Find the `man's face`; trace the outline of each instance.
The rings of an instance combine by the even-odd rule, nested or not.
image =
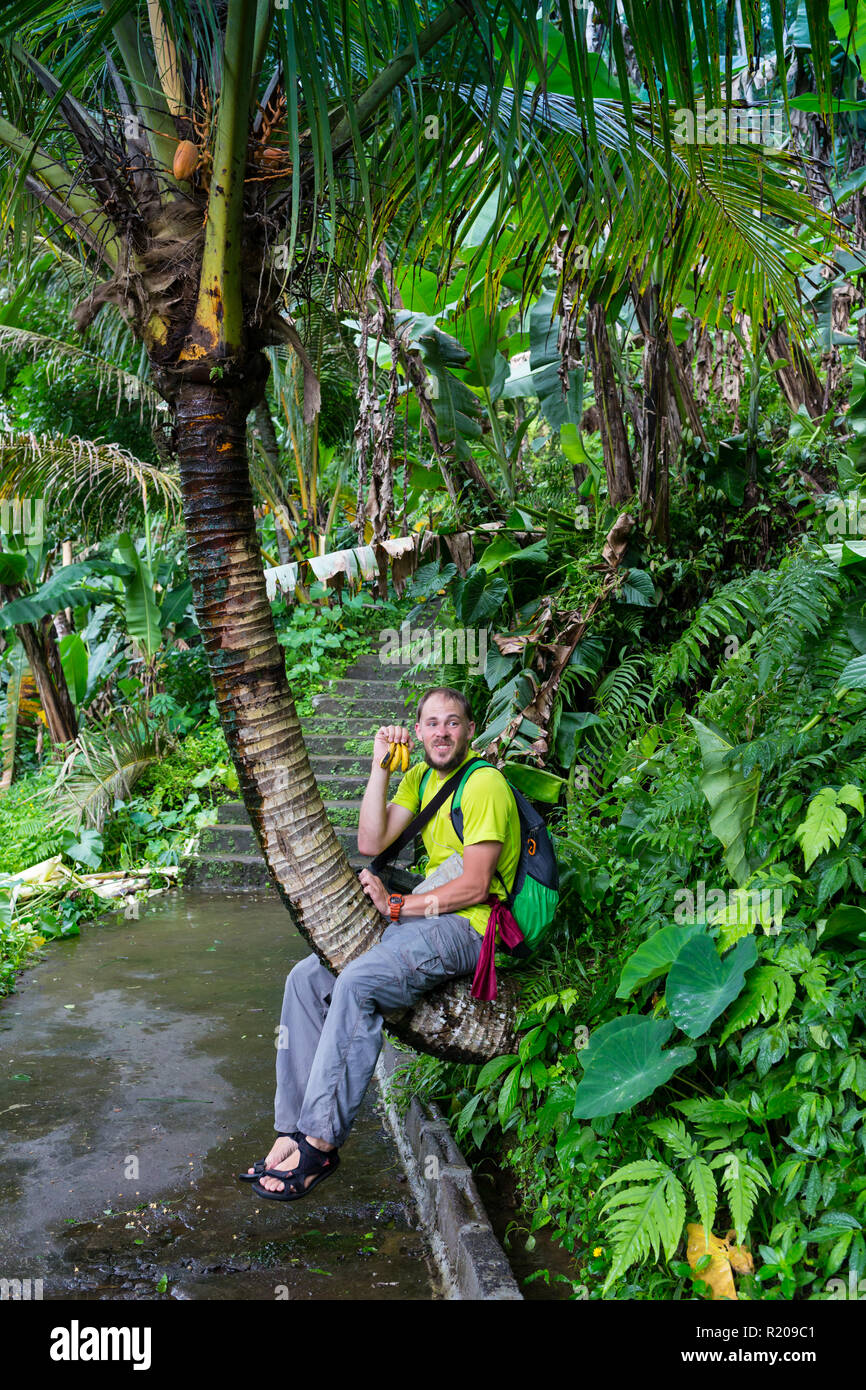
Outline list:
[[[447,697],[433,696],[424,703],[420,719],[415,728],[416,736],[422,744],[428,765],[439,773],[454,771],[465,758],[475,731],[475,723],[466,719],[460,706]]]

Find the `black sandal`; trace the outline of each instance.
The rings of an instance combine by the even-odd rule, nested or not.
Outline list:
[[[311,1146],[301,1132],[294,1136],[297,1140],[301,1156],[299,1163],[294,1169],[286,1171],[266,1170],[264,1175],[280,1179],[284,1184],[283,1191],[269,1191],[261,1186],[257,1179],[253,1184],[253,1191],[263,1198],[289,1201],[303,1198],[319,1183],[329,1177],[338,1166],[340,1161],[338,1148],[326,1153]],[[310,1176],[313,1180],[307,1185],[305,1181]]]
[[[255,1182],[266,1172],[266,1157],[256,1161],[253,1166],[253,1173],[246,1171],[241,1172],[236,1175],[239,1181]]]
[[[253,1166],[253,1174],[246,1171],[237,1174],[237,1180],[254,1183],[262,1176],[266,1174],[273,1176],[266,1167],[266,1157],[256,1161]],[[290,1137],[297,1141],[300,1131],[292,1132],[278,1132],[277,1137]],[[278,1176],[282,1177],[284,1176],[281,1172]]]

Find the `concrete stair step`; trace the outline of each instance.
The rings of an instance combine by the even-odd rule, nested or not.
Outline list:
[[[218,885],[226,891],[252,891],[273,887],[273,881],[261,856],[237,854],[212,854],[204,852],[181,860],[184,887],[198,887]]]
[[[220,822],[213,826],[204,827],[200,833],[198,859],[212,859],[228,863],[254,861],[264,864],[251,824],[239,822]],[[338,838],[350,857],[358,857],[357,842],[357,809],[361,803],[337,801],[325,804],[330,809],[336,811],[348,806],[352,808],[354,824],[335,824],[334,828]],[[413,857],[411,847],[407,847],[396,860],[397,865],[410,863]],[[361,856],[358,863],[366,863],[368,859]]]
[[[373,751],[374,739],[368,722],[367,729],[368,737],[363,739],[358,736],[343,736],[339,734],[316,734],[305,740],[307,749],[311,757],[322,756],[332,756],[342,754],[348,757],[365,759],[369,764]]]
[[[410,716],[413,723],[417,702],[413,699],[405,699],[402,692],[397,691],[389,698],[354,696],[343,695],[338,698],[323,694],[312,697],[316,714],[342,716],[347,719],[365,717],[372,723],[401,722],[405,724]]]
[[[344,804],[342,800],[344,794],[349,791],[360,800],[367,783],[366,775],[341,775],[316,777],[322,796]],[[331,802],[326,799],[326,807]]]
[[[383,681],[393,685],[403,677],[415,687],[436,682],[432,679],[439,673],[433,668],[425,668],[419,672],[412,672],[412,666],[381,661],[377,656],[362,658],[346,671],[341,679],[346,680],[364,680],[374,682]]]
[[[321,789],[324,779],[363,777],[365,782],[369,772],[371,759],[369,754],[361,755],[350,753],[344,753],[324,757],[312,756],[310,762],[313,773]]]
[[[306,742],[313,738],[339,735],[351,738],[362,738],[370,735],[372,721],[368,718],[346,719],[335,716],[315,715],[301,718],[301,729]]]

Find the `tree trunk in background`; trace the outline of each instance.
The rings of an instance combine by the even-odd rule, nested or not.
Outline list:
[[[255,410],[255,421],[261,443],[269,462],[277,475],[281,476],[279,449],[272,417],[266,400],[262,400]],[[274,522],[279,561],[281,565],[288,565],[293,559],[288,533],[283,521],[285,508],[281,503],[280,512],[274,511]]]
[[[68,689],[60,660],[51,618],[46,617],[38,627],[33,624],[23,624],[16,626],[15,630],[24,648],[46,717],[50,739],[55,746],[66,744],[76,738],[78,731],[77,716]],[[4,603],[21,596],[18,586],[0,586],[0,600]]]
[[[648,329],[644,334],[643,367],[644,395],[642,440],[643,444],[639,497],[644,524],[666,546],[669,540],[668,504],[669,500],[669,401],[668,388],[669,354],[665,325],[660,322],[658,308],[658,287],[653,285],[643,297],[642,309]]]
[[[801,348],[789,342],[786,328],[782,325],[766,336],[767,356],[770,363],[781,360],[787,361],[790,365],[779,369],[776,374],[785,397],[792,409],[796,411],[804,403],[811,418],[818,418],[824,414],[824,388],[810,358]]]
[[[175,402],[176,430],[193,602],[207,655],[220,719],[239,776],[240,791],[276,887],[296,926],[318,957],[336,973],[379,939],[386,924],[364,894],[329,821],[307,755],[267,597],[247,463],[245,418],[250,403],[224,382],[189,382],[180,388]],[[413,1009],[388,1018],[388,1028],[400,1037],[435,1055],[465,1061],[481,1061],[510,1050],[515,1041],[516,989],[503,977],[497,1001],[485,1004],[470,999],[468,980],[439,989]]]
[[[619,507],[634,494],[635,482],[629,446],[611,354],[604,308],[598,300],[591,299],[587,311],[587,342],[592,372],[610,501],[614,506]]]
[[[62,620],[60,614],[56,615],[55,620],[55,626],[58,632],[58,637],[72,632],[73,616],[72,607],[67,607],[63,612],[62,618],[65,619],[65,628],[62,632],[58,626],[58,620]],[[65,540],[62,544],[62,564],[64,567],[73,563],[72,540]]]

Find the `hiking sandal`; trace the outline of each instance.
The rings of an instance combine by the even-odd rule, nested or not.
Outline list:
[[[255,1182],[262,1176],[266,1174],[273,1177],[275,1174],[266,1168],[266,1156],[254,1162],[252,1173],[245,1171],[237,1174],[238,1181]],[[299,1131],[292,1132],[278,1132],[277,1137],[291,1137],[297,1142]],[[280,1173],[276,1176],[284,1177],[284,1173]]]
[[[254,1162],[252,1173],[245,1171],[241,1172],[236,1175],[239,1181],[256,1182],[266,1171],[266,1157]]]
[[[265,1175],[279,1179],[284,1183],[283,1191],[269,1191],[261,1186],[258,1180],[254,1182],[252,1190],[263,1198],[289,1201],[301,1199],[314,1189],[317,1184],[329,1177],[338,1166],[340,1161],[338,1148],[326,1154],[310,1145],[303,1134],[298,1133],[296,1137],[301,1155],[298,1165],[290,1171],[266,1170]],[[305,1180],[312,1176],[312,1180],[307,1186]]]

